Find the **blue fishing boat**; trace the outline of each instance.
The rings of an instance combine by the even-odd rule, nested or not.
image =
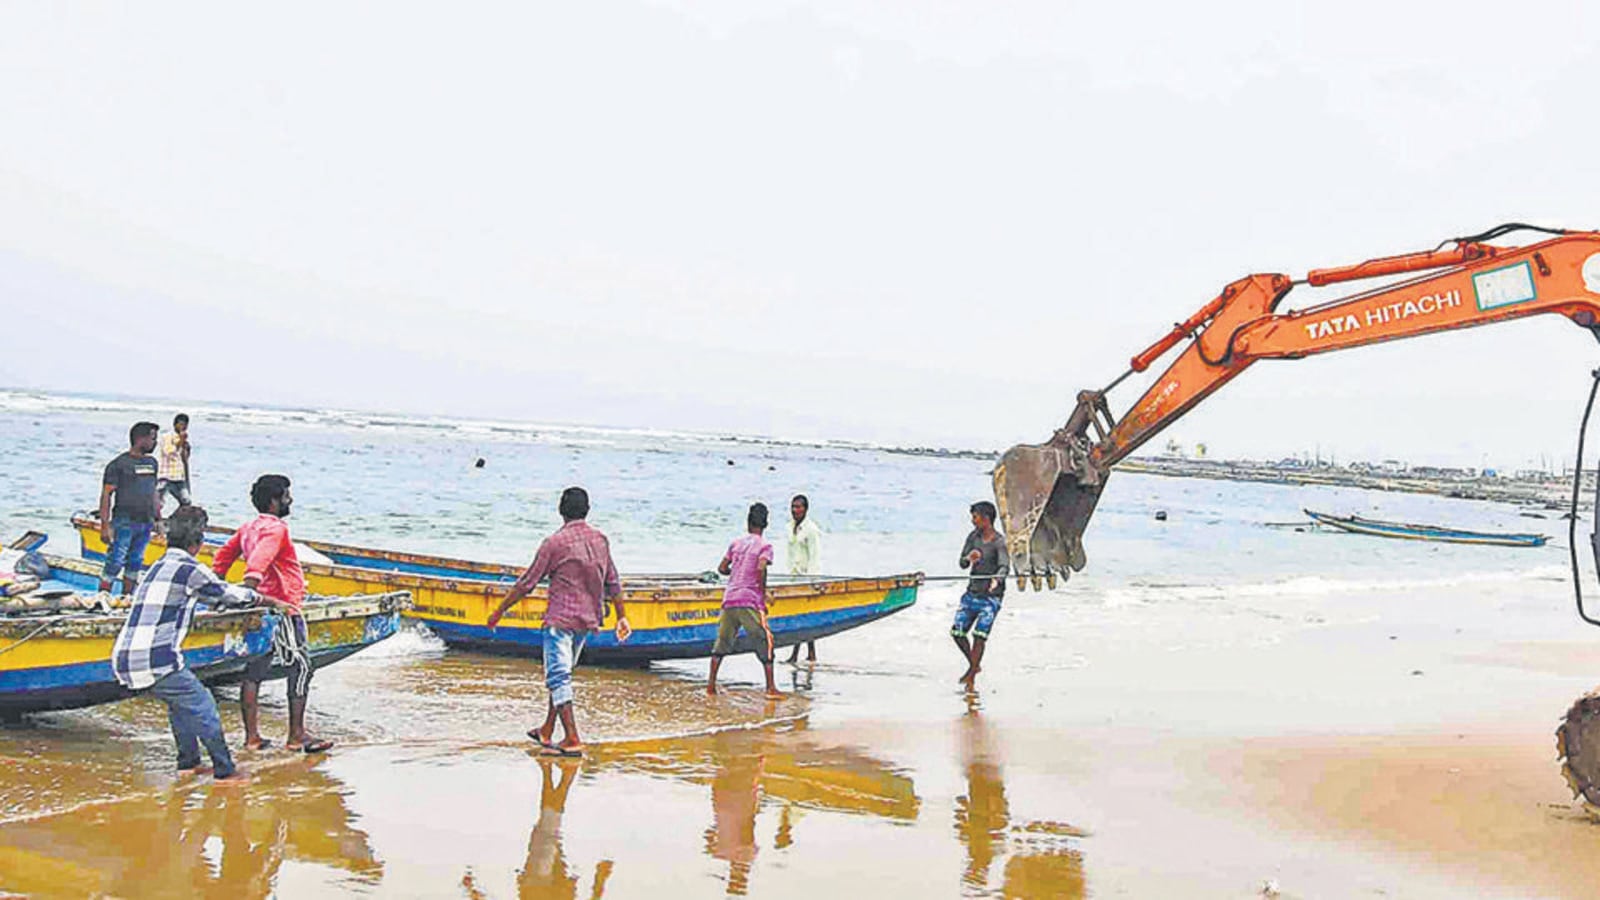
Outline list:
[[[1548,539],[1547,535],[1532,533],[1506,533],[1482,532],[1451,528],[1443,526],[1392,522],[1365,518],[1358,516],[1337,516],[1304,509],[1305,514],[1316,524],[1327,526],[1348,532],[1394,538],[1469,544],[1524,547],[1536,547],[1544,545]]]
[[[48,568],[26,594],[4,604],[6,612],[0,616],[0,718],[12,719],[24,713],[84,707],[121,700],[134,694],[116,681],[111,670],[112,647],[127,615],[122,599],[97,593],[99,568],[81,560],[38,554]],[[303,610],[311,659],[319,667],[328,665],[395,634],[401,613],[409,604],[409,595],[402,591],[383,594],[342,597],[307,597]],[[266,609],[197,612],[183,647],[186,663],[205,684],[237,683],[250,659],[270,652],[276,616]],[[30,550],[43,542],[41,535],[30,535],[13,547]],[[274,667],[268,679],[285,677],[286,671]]]

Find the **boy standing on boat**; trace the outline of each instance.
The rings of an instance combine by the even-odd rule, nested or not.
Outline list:
[[[210,756],[215,782],[238,783],[250,780],[242,770],[237,769],[227,747],[218,709],[211,693],[186,666],[181,646],[190,628],[197,605],[249,605],[255,602],[254,593],[227,584],[194,559],[202,544],[208,516],[201,507],[188,506],[176,511],[168,521],[166,554],[152,566],[138,588],[126,620],[114,643],[112,666],[117,681],[131,690],[148,690],[167,704],[170,726],[177,745],[179,772],[201,772],[201,745]]]
[[[241,526],[215,554],[212,571],[223,578],[236,560],[242,557],[247,565],[243,585],[259,592],[283,612],[271,654],[252,660],[241,682],[240,703],[248,749],[261,749],[271,744],[260,735],[258,705],[260,686],[275,664],[288,668],[287,691],[289,711],[287,746],[309,753],[321,753],[331,748],[333,742],[310,735],[305,726],[305,716],[313,668],[306,644],[306,624],[301,612],[306,591],[304,575],[284,519],[289,516],[293,500],[288,477],[269,473],[258,478],[251,488],[251,500],[259,514],[256,519]]]
[[[782,698],[774,682],[773,665],[773,639],[767,621],[767,574],[774,557],[773,546],[762,536],[769,519],[765,504],[757,502],[750,507],[747,516],[747,534],[733,541],[718,567],[718,571],[729,578],[723,600],[717,635],[713,646],[707,688],[707,695],[715,696],[717,676],[724,656],[738,650],[740,631],[764,667],[767,697]]]
[[[156,487],[157,519],[168,495],[177,501],[180,508],[190,505],[191,501],[188,470],[190,447],[187,436],[189,415],[180,413],[174,417],[172,432],[161,437],[160,444],[158,478]]]
[[[590,635],[599,629],[607,600],[615,604],[617,619],[614,635],[620,644],[632,635],[621,594],[620,578],[610,553],[608,538],[585,521],[590,507],[587,492],[580,487],[568,487],[558,503],[564,526],[542,542],[531,564],[487,619],[488,628],[495,629],[508,609],[529,594],[542,579],[549,577],[546,612],[543,620],[542,653],[549,698],[545,721],[527,733],[543,747],[543,755],[581,757],[584,747],[575,722],[572,672]],[[563,740],[554,744],[554,728],[558,718],[564,730]]]
[[[792,519],[788,543],[788,561],[790,575],[815,575],[820,573],[820,529],[809,516],[809,501],[805,494],[795,495],[791,502]],[[808,662],[816,663],[815,641],[805,641]],[[797,663],[801,644],[796,643],[787,662],[791,664]]]
[[[115,578],[122,576],[124,597],[132,596],[159,509],[156,491],[158,462],[151,454],[156,445],[159,426],[151,422],[138,422],[129,430],[130,449],[113,460],[105,468],[98,510],[101,536],[107,546],[106,559],[99,582],[99,591],[110,593]]]
[[[979,501],[969,508],[974,529],[966,539],[959,562],[961,568],[970,569],[974,577],[969,580],[968,588],[961,598],[951,631],[954,641],[968,662],[968,668],[959,680],[969,688],[974,687],[989,636],[1002,603],[1009,560],[1003,536],[993,527],[997,511],[993,504],[987,501]],[[973,636],[969,645],[969,631]]]

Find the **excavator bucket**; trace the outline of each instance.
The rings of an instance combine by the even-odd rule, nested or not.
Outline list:
[[[1025,589],[1030,580],[1035,590],[1056,586],[1058,576],[1063,581],[1087,564],[1081,538],[1100,496],[1106,474],[1088,464],[1086,443],[1054,440],[1044,445],[1017,445],[1006,452],[993,471],[994,492],[1013,572],[1017,575],[1019,589]]]

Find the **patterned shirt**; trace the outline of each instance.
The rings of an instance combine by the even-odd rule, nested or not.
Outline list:
[[[209,606],[248,605],[254,600],[249,591],[225,583],[184,550],[173,548],[150,568],[139,585],[127,618],[114,643],[112,666],[117,681],[130,689],[145,689],[167,675],[186,667],[180,647],[190,628],[197,603],[205,603]]]
[[[514,586],[516,591],[527,592],[548,575],[550,582],[544,626],[572,630],[595,630],[600,627],[603,601],[621,594],[620,579],[609,550],[609,542],[605,536],[582,520],[570,521],[542,542],[531,564]]]
[[[246,576],[258,578],[257,591],[286,604],[298,615],[306,593],[304,574],[286,524],[278,516],[262,513],[256,519],[241,526],[215,554],[212,569],[218,576],[225,577],[235,560],[243,556],[246,563]]]
[[[158,460],[158,478],[165,481],[178,482],[187,481],[187,473],[183,455],[183,436],[174,431],[162,436],[159,447]]]

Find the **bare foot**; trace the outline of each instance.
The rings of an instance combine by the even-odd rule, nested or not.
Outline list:
[[[264,738],[258,738],[254,740],[247,740],[243,745],[245,749],[255,751],[271,748],[273,744],[272,740]]]
[[[251,782],[251,776],[244,769],[236,769],[230,776],[213,779],[213,784],[220,785],[245,785]]]
[[[765,698],[769,700],[782,700],[787,696],[782,692],[775,688],[769,688],[765,694]]]
[[[717,689],[714,685],[708,685],[706,689],[706,695],[709,697],[714,697],[718,694]]]
[[[181,769],[179,769],[179,777],[207,775],[214,773],[214,767],[208,766],[199,766]]]
[[[958,679],[958,683],[967,684],[975,677],[975,673],[973,669],[969,667]]]

